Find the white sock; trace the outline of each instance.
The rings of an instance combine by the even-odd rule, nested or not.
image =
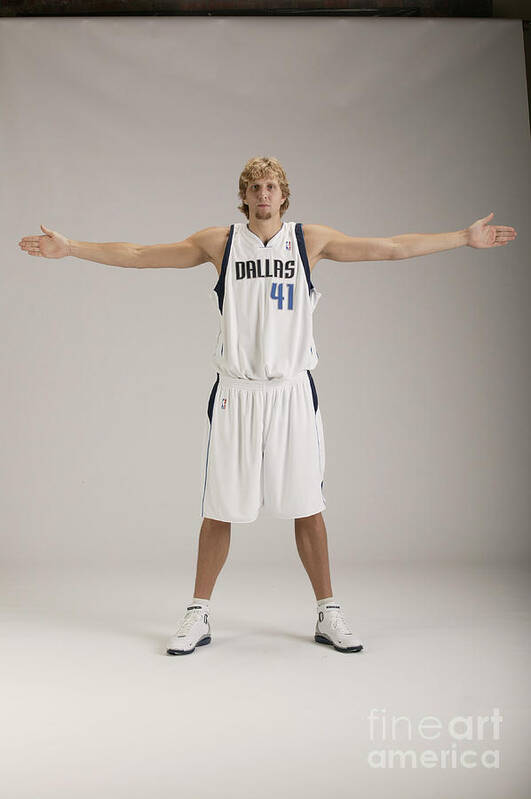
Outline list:
[[[319,609],[322,605],[329,604],[338,604],[340,603],[336,601],[333,596],[331,597],[325,598],[317,601],[317,608]]]
[[[193,605],[200,605],[208,609],[209,607],[209,600],[207,599],[203,599],[195,597],[193,597],[192,601],[188,604]]]

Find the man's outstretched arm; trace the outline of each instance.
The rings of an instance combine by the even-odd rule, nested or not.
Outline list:
[[[495,246],[502,246],[513,240],[517,234],[514,228],[509,226],[488,225],[487,222],[493,217],[493,212],[486,217],[478,220],[466,229],[446,233],[424,234],[403,234],[390,237],[377,237],[361,238],[349,236],[328,226],[318,225],[303,225],[313,249],[319,259],[350,262],[380,260],[398,260],[452,249],[465,245],[477,248],[487,248]]]
[[[498,246],[503,246],[515,239],[517,234],[514,228],[510,226],[492,225],[487,224],[494,215],[492,211],[487,217],[479,219],[467,228],[453,232],[430,234],[405,234],[392,237],[393,241],[399,246],[399,253],[398,258],[408,258],[451,249],[466,245],[476,248],[488,248]]]
[[[224,227],[209,227],[196,232],[180,242],[166,244],[144,245],[139,248],[138,263],[139,268],[162,268],[166,267],[185,268],[196,266],[208,262],[216,263],[222,251],[230,228]]]
[[[69,239],[60,233],[41,225],[44,235],[23,237],[19,243],[20,248],[29,254],[51,258],[58,258],[71,256],[112,266],[139,268],[160,268],[164,267],[187,268],[211,261],[217,257],[225,228],[206,228],[195,233],[183,240],[175,243],[155,245],[140,245],[128,242],[86,242]]]

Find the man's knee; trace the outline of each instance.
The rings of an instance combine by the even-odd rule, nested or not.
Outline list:
[[[231,523],[226,521],[215,519],[208,517],[204,517],[204,522],[207,526],[212,527],[219,527],[223,528],[230,527]]]

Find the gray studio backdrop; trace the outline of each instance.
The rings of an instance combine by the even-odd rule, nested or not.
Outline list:
[[[529,422],[529,132],[521,22],[509,20],[425,19],[157,18],[4,19],[0,22],[2,175],[2,552],[5,563],[194,563],[200,519],[204,417],[215,373],[211,360],[218,323],[208,296],[218,277],[211,263],[185,270],[116,268],[77,259],[48,260],[21,253],[17,243],[22,236],[41,233],[40,223],[81,241],[176,242],[200,228],[245,220],[237,208],[237,178],[249,156],[277,156],[287,171],[293,196],[285,219],[326,224],[358,237],[459,230],[494,210],[494,222],[515,226],[519,236],[513,244],[487,251],[464,248],[397,262],[319,263],[311,277],[323,296],[313,319],[320,362],[313,373],[322,410],[326,448],[325,519],[334,560],[521,560],[528,556],[530,449]],[[284,561],[293,550],[293,522],[262,517],[251,525],[233,525],[232,558],[241,561]]]

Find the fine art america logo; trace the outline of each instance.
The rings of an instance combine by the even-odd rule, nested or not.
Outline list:
[[[415,721],[407,716],[390,716],[385,709],[372,709],[368,717],[370,742],[375,748],[368,752],[368,764],[373,768],[432,768],[437,767],[446,769],[465,768],[471,769],[479,767],[500,768],[500,752],[491,742],[500,740],[500,730],[503,719],[499,708],[494,707],[490,715],[466,716],[460,715],[444,720],[432,715],[422,717]],[[419,746],[427,746],[425,742],[438,740],[437,748],[423,748],[419,751]]]

